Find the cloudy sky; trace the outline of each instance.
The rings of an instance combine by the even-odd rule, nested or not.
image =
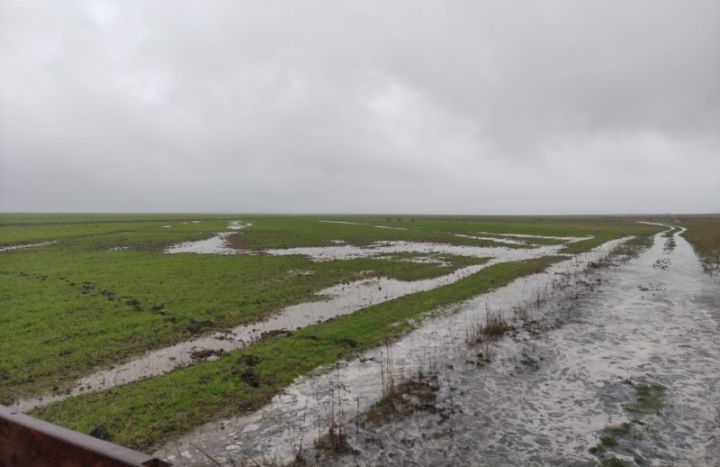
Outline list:
[[[509,214],[530,213],[720,212],[720,2],[716,0],[596,0],[428,1],[412,0],[240,1],[118,0],[66,1],[0,0],[0,211],[376,212]]]

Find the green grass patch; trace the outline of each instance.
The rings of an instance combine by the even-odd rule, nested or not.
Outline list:
[[[374,425],[378,425],[424,410],[436,410],[435,405],[436,398],[439,387],[436,376],[426,376],[422,378],[413,378],[401,382],[371,407],[362,417],[362,422]]]
[[[616,458],[615,456],[611,458],[602,460],[598,465],[601,467],[630,467],[632,464],[627,461]]]
[[[607,427],[604,431],[615,437],[621,437],[625,436],[629,434],[632,426],[628,423],[624,423],[616,426]]]
[[[603,447],[607,448],[611,448],[617,446],[618,443],[616,439],[612,436],[605,435],[600,438],[600,443]]]
[[[666,389],[663,385],[657,384],[641,384],[635,386],[636,394],[636,402],[625,407],[627,411],[645,414],[659,414],[665,403],[665,395]]]
[[[705,268],[708,272],[712,272],[716,273],[720,272],[720,215],[712,216],[689,216],[679,219],[680,223],[688,229],[683,235],[688,242],[692,245],[695,251],[701,259]]]

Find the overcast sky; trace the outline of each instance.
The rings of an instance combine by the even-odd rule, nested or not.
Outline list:
[[[508,214],[530,213],[720,212],[720,1],[716,0],[338,1],[177,1],[64,1],[0,0],[0,211],[382,212]]]

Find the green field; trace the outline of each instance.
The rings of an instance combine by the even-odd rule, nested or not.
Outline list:
[[[314,292],[335,284],[362,278],[384,276],[408,281],[440,276],[484,259],[455,255],[443,255],[440,262],[409,262],[414,254],[317,262],[303,255],[271,256],[264,250],[302,246],[331,246],[339,240],[359,247],[381,241],[437,242],[457,245],[496,246],[492,241],[461,237],[456,234],[490,237],[504,233],[553,236],[593,237],[564,247],[560,253],[580,253],[611,239],[634,234],[642,238],[659,231],[658,227],[639,224],[633,218],[611,217],[310,216],[198,215],[0,214],[0,247],[55,240],[55,244],[0,252],[0,403],[11,404],[21,399],[68,389],[75,379],[132,359],[148,351],[241,324],[265,319],[288,305],[321,299]],[[546,257],[538,260],[497,264],[450,285],[396,299],[289,334],[261,340],[212,362],[203,362],[159,376],[92,394],[72,398],[35,411],[33,415],[86,432],[102,424],[115,442],[148,450],[205,422],[257,408],[292,382],[293,378],[383,342],[408,330],[409,320],[510,282],[513,278],[539,271],[558,258]],[[230,245],[248,254],[223,255],[165,254],[162,250],[177,243],[205,239],[223,231],[233,219],[253,224],[230,238]],[[505,245],[511,249],[558,243],[562,240],[525,238],[529,245]],[[247,371],[257,372],[258,386],[249,385],[237,375]],[[260,358],[256,366],[246,368],[247,354]],[[713,237],[714,227],[705,227],[706,237]],[[690,241],[700,227],[688,231]]]
[[[677,222],[689,229],[684,236],[692,245],[698,255],[702,260],[704,267],[710,272],[720,272],[720,215],[712,216],[687,216],[677,219]]]

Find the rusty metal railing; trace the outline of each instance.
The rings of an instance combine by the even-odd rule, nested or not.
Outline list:
[[[0,405],[0,467],[25,467],[29,466],[68,467],[84,466],[93,467],[163,467],[172,465],[157,458],[105,441],[86,435],[28,416]]]

